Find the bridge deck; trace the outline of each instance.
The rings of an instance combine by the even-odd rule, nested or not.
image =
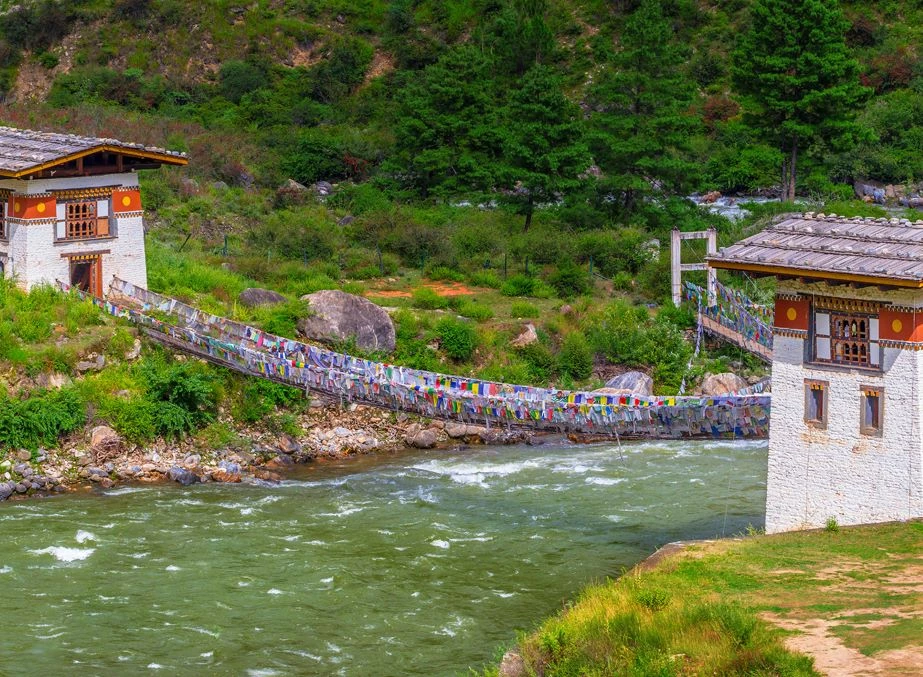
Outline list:
[[[700,315],[699,320],[702,324],[704,330],[718,337],[733,343],[758,356],[764,361],[768,363],[772,363],[772,349],[755,340],[748,338],[732,329],[725,326],[716,320],[705,315]]]

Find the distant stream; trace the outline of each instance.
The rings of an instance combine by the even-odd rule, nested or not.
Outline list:
[[[497,646],[514,641],[517,629],[531,629],[589,582],[616,576],[663,544],[675,540],[731,535],[762,524],[765,487],[766,442],[680,442],[588,446],[479,448],[449,452],[408,452],[306,466],[279,486],[207,485],[187,489],[165,485],[116,488],[97,495],[75,495],[0,504],[0,675],[36,674],[267,675],[453,675],[493,660]]]

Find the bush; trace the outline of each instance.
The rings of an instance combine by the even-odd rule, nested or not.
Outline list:
[[[491,270],[483,270],[469,274],[469,281],[472,285],[497,289],[501,288],[503,282],[497,273]]]
[[[86,421],[85,403],[75,388],[70,387],[55,391],[41,391],[32,393],[27,400],[14,400],[4,397],[0,403],[0,446],[11,448],[24,448],[33,450],[41,446],[49,446],[55,444],[60,436],[70,433],[84,425]]]
[[[521,274],[515,274],[507,279],[503,284],[501,288],[501,294],[508,296],[530,296],[535,288],[536,282],[534,278]]]
[[[521,356],[528,366],[528,382],[532,384],[542,384],[548,381],[553,374],[556,364],[555,358],[547,346],[540,342],[535,342],[517,350],[517,353]]]
[[[559,366],[561,373],[578,380],[586,379],[592,374],[593,364],[593,352],[585,336],[579,332],[573,332],[568,334],[563,343],[558,358]]]
[[[457,309],[458,314],[467,318],[473,319],[479,322],[487,321],[495,316],[491,308],[473,299],[465,299],[459,305]]]
[[[450,317],[446,317],[440,320],[435,326],[434,330],[440,342],[441,349],[451,358],[458,361],[466,361],[471,357],[477,346],[477,336],[475,328],[466,323]]]
[[[443,309],[448,307],[448,301],[433,290],[426,287],[422,287],[412,291],[412,303],[414,307],[427,310]]]
[[[570,260],[559,263],[554,272],[549,276],[548,281],[560,297],[568,299],[585,294],[590,290],[589,274]]]
[[[538,318],[540,315],[540,309],[533,304],[523,301],[517,301],[512,303],[510,311],[511,318]]]
[[[448,267],[446,266],[438,265],[436,266],[428,267],[425,275],[430,279],[436,281],[445,281],[462,282],[465,278],[464,274],[457,270]]]

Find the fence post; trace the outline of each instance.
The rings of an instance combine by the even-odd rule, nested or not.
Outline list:
[[[709,266],[707,268],[707,286],[706,284],[709,305],[712,306],[716,305],[717,277],[717,272],[713,267]],[[706,239],[707,245],[707,257],[717,253],[717,231],[713,226],[707,229],[707,235]]]
[[[382,253],[380,245],[376,245],[377,254],[380,272],[380,276],[384,276],[385,272],[384,269]]]
[[[228,236],[225,232],[223,240],[223,256],[226,257],[228,256]]]
[[[671,234],[671,284],[672,300],[675,306],[680,307],[682,300],[681,269],[681,240],[679,228],[674,227]]]

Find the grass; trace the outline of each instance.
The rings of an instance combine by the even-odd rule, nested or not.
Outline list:
[[[923,544],[923,522],[915,522],[743,538],[695,544],[674,555],[669,555],[649,569],[632,571],[620,579],[588,587],[573,604],[520,640],[520,651],[530,669],[547,676],[621,674],[816,675],[810,659],[790,652],[782,646],[783,631],[772,626],[763,615],[771,613],[787,621],[828,623],[834,640],[859,653],[880,658],[891,650],[923,647],[923,617],[920,612],[923,593],[919,586],[919,553]]]

